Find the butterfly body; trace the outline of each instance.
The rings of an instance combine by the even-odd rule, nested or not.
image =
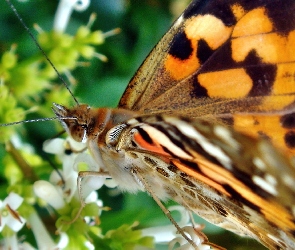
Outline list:
[[[265,140],[259,140],[239,133],[220,124],[213,124],[201,119],[190,119],[178,116],[152,115],[140,115],[127,110],[113,109],[92,109],[84,105],[80,108],[68,109],[60,105],[55,105],[55,112],[57,116],[62,118],[65,126],[73,137],[79,141],[86,141],[89,149],[98,165],[115,179],[121,189],[131,192],[145,189],[138,176],[144,178],[158,198],[163,200],[172,199],[209,221],[241,235],[250,236],[260,241],[270,248],[292,249],[295,245],[293,234],[295,227],[293,212],[290,204],[295,204],[295,170],[292,165]],[[267,167],[270,171],[266,175],[262,168]],[[278,178],[280,172],[284,173]],[[67,117],[72,119],[63,119]]]
[[[133,191],[146,189],[142,181],[146,182],[154,194],[162,200],[172,199],[209,221],[239,234],[255,238],[270,249],[295,249],[295,168],[288,157],[293,157],[295,150],[295,119],[294,112],[295,94],[295,4],[295,0],[273,1],[268,0],[258,1],[212,1],[193,1],[149,55],[129,84],[118,105],[118,109],[92,109],[85,105],[70,109],[56,104],[54,110],[57,116],[61,118],[65,128],[77,141],[86,141],[89,149],[98,165],[112,176],[123,190]]]

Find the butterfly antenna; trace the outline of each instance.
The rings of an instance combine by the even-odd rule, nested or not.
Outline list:
[[[39,44],[37,40],[34,36],[31,31],[25,23],[14,6],[11,2],[10,0],[5,0],[17,17],[25,29],[33,40],[38,49],[39,49],[45,58],[54,70],[56,73],[58,77],[66,88],[72,97],[78,107],[79,105],[80,107],[79,103],[75,97],[73,93],[70,89],[68,85],[63,78],[52,62]]]
[[[52,117],[50,118],[40,118],[36,119],[28,120],[19,121],[10,123],[0,124],[0,127],[6,127],[18,124],[27,123],[39,122],[48,121],[57,120],[55,119],[61,120],[74,119],[78,119],[74,117]]]

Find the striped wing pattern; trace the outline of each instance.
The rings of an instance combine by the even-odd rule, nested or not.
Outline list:
[[[295,207],[295,168],[265,140],[259,140],[241,134],[220,125],[216,125],[200,120],[191,120],[186,118],[166,116],[145,116],[129,120],[130,126],[123,131],[121,137],[126,144],[120,144],[128,157],[140,159],[140,163],[134,164],[137,171],[151,183],[163,183],[162,199],[169,197],[213,223],[226,228],[238,234],[250,236],[260,241],[271,249],[293,249],[295,245],[294,235],[295,231],[294,211]],[[154,184],[157,188],[153,191],[158,195],[158,185]]]

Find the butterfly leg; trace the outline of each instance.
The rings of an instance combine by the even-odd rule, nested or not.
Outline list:
[[[99,177],[111,178],[108,172],[89,171],[80,171],[78,175],[77,182],[79,198],[81,203],[79,210],[76,215],[73,219],[69,224],[70,224],[76,221],[79,217],[82,211],[85,206],[86,205],[82,196],[82,189],[81,180],[86,177],[94,176]]]
[[[141,182],[145,189],[151,196],[167,217],[176,228],[179,233],[196,249],[198,249],[198,248],[194,242],[190,239],[180,227],[177,223],[172,216],[170,212],[163,204],[160,200],[155,194],[152,190],[152,189],[149,185],[145,180],[143,176],[142,177],[135,167],[132,171],[136,176]]]

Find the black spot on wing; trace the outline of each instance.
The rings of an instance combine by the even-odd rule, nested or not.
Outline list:
[[[160,131],[164,134],[169,138],[171,142],[183,151],[187,153],[188,155],[192,155],[185,149],[185,147],[181,141],[173,136],[173,132],[175,135],[175,132],[174,132],[176,128],[173,126],[169,126],[169,129],[166,128],[161,125],[155,124],[152,125],[152,126]],[[169,149],[163,146],[163,148],[165,151],[166,152],[176,157],[178,157],[172,153]],[[178,129],[177,131],[179,132]],[[172,134],[171,132],[172,130]]]
[[[199,60],[201,64],[203,64],[211,57],[214,52],[214,50],[212,50],[208,44],[204,39],[200,39],[198,42],[197,49],[197,57]]]
[[[139,158],[137,154],[133,152],[131,152],[129,151],[128,153],[130,157],[133,157],[131,158],[135,159]]]
[[[170,162],[167,168],[172,172],[175,173],[177,173],[178,169],[172,162]]]
[[[253,81],[253,86],[249,93],[249,96],[264,96],[269,94],[273,85],[275,78],[277,70],[276,65],[268,64],[263,63],[261,59],[257,54],[255,50],[250,51],[243,62],[237,62],[232,59],[232,52],[231,45],[230,41],[227,41],[213,53],[203,65],[201,69],[198,73],[200,74],[210,72],[216,72],[225,70],[230,69],[240,68],[244,68],[246,72]],[[198,83],[194,83],[195,93],[197,93],[198,89]],[[237,88],[239,83],[237,81]]]
[[[181,60],[185,60],[189,58],[192,54],[193,50],[191,42],[187,37],[185,33],[186,32],[181,31],[175,35],[172,40],[170,46],[169,51],[168,53],[172,56]]]
[[[186,160],[180,159],[180,162],[189,168],[195,171],[200,172],[200,169],[197,163],[188,161]],[[183,172],[182,174],[184,174]]]
[[[260,123],[255,117],[254,120],[253,125],[256,126],[260,125]]]
[[[215,1],[194,0],[189,6],[183,13],[183,17],[187,19],[191,17],[195,16],[199,14],[201,15],[210,14],[221,20],[227,26],[231,26],[235,24],[236,23],[236,19],[234,15],[231,10],[229,3],[233,1],[227,1],[213,0]]]
[[[135,119],[139,122],[137,123],[141,123],[144,122],[143,118],[139,116],[140,117],[138,117]]]
[[[196,98],[209,97],[207,89],[200,85],[199,81],[198,81],[197,77],[194,77],[193,82],[193,89],[190,93],[190,95],[192,98]]]
[[[272,64],[265,64],[262,60],[257,54],[255,50],[250,51],[246,57],[244,61],[237,62],[232,59],[232,52],[230,40],[226,42],[211,54],[208,52],[207,56],[207,60],[201,62],[204,64],[196,74],[200,74],[210,72],[216,72],[231,69],[236,69],[243,68],[252,80],[253,85],[251,89],[248,94],[248,96],[265,96],[270,94],[272,87],[274,83],[277,71],[277,66]],[[191,96],[196,98],[201,97],[208,97],[208,93],[206,89],[201,86],[197,79],[199,77],[195,76],[192,84],[193,89],[191,92]],[[237,81],[236,88],[239,88],[239,82]],[[205,56],[201,59],[204,60]]]
[[[156,171],[165,177],[167,177],[168,179],[169,175],[163,168],[158,167],[157,166]]]
[[[153,141],[147,132],[143,129],[139,127],[137,127],[137,130],[141,136],[147,143],[152,144],[153,144]]]
[[[224,217],[227,217],[228,214],[224,207],[220,204],[216,202],[214,202],[213,205],[215,211],[219,214]]]
[[[172,156],[176,156],[172,153],[174,152],[171,152],[167,147],[163,146],[162,146],[163,151],[167,153]]]
[[[282,1],[271,1],[266,5],[267,13],[266,11],[267,16],[271,19],[275,31],[281,33],[282,35],[286,35],[291,31],[295,29],[295,17],[294,19],[295,13],[295,2],[292,0],[286,0]]]
[[[249,207],[255,211],[259,213],[261,213],[260,207],[254,204],[247,199],[245,198],[238,192],[233,188],[230,185],[226,184],[222,186],[227,192],[231,194],[232,198],[238,201],[243,203],[245,205]]]
[[[280,119],[281,124],[283,128],[285,128],[290,129],[295,128],[295,113],[288,113],[290,114],[283,115]]]
[[[286,133],[284,137],[284,139],[285,143],[288,148],[295,148],[295,133],[294,131],[290,131]]]
[[[193,183],[189,180],[187,179],[189,178],[183,177],[181,174],[181,178],[182,180],[185,184],[185,185],[189,186],[193,188],[195,188],[195,184]]]
[[[154,167],[158,165],[158,163],[149,157],[146,156],[143,158],[144,162],[145,162],[150,166]]]
[[[246,58],[244,62],[245,65],[250,65],[247,67],[245,67],[246,73],[251,77],[253,85],[248,95],[251,96],[263,96],[268,95],[272,92],[271,91],[276,75],[277,69],[276,65],[268,64],[263,64],[263,63],[257,54],[255,50],[251,50],[253,51],[250,51]]]
[[[221,117],[220,119],[222,123],[228,126],[233,126],[234,124],[234,118],[232,117]]]
[[[203,73],[210,72],[219,71],[228,69],[235,68],[238,66],[236,62],[232,59],[232,52],[230,40],[228,40],[218,48],[214,51],[214,52],[202,66],[200,70],[199,69],[199,73]]]
[[[184,178],[187,178],[189,175],[183,172],[179,174],[181,175],[180,176]]]

